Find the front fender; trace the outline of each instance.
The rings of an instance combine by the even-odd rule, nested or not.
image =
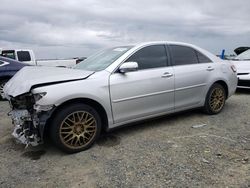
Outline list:
[[[41,98],[40,100],[36,101],[36,105],[47,106],[51,105],[58,106],[68,101],[75,99],[90,99],[98,103],[103,107],[107,114],[109,123],[112,123],[112,112],[111,108],[109,90],[108,83],[108,79],[102,78],[102,80],[89,79],[64,83],[45,86],[33,89],[32,92],[33,94],[42,93],[46,92],[46,95]]]

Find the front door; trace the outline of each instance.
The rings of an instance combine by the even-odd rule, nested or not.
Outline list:
[[[112,107],[114,122],[117,123],[124,122],[145,117],[146,116],[154,115],[170,111],[174,109],[174,75],[173,68],[167,66],[167,59],[165,47],[164,45],[154,45],[145,47],[134,53],[126,62],[137,62],[139,67],[138,71],[123,73],[115,72],[110,77],[110,90]]]

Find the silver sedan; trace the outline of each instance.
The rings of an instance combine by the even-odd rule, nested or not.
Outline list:
[[[14,76],[5,86],[4,95],[10,102],[12,109],[10,113],[14,126],[13,134],[20,142],[30,145],[36,145],[42,143],[45,134],[49,134],[56,146],[68,153],[77,152],[88,149],[98,138],[102,129],[108,130],[126,124],[159,116],[194,108],[202,108],[207,114],[218,114],[223,108],[226,100],[235,92],[237,84],[236,68],[230,63],[224,62],[209,52],[196,46],[184,43],[164,42],[151,42],[134,45],[115,47],[101,51],[89,57],[72,69],[49,67],[25,67]]]

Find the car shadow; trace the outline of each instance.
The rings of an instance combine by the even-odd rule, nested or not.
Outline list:
[[[149,129],[153,128],[151,127],[158,128],[168,126],[174,126],[174,124],[172,122],[176,121],[176,119],[183,119],[184,122],[186,118],[187,119],[190,119],[190,117],[195,116],[206,116],[208,115],[204,113],[202,109],[193,109],[185,111],[170,114],[157,117],[144,120],[133,123],[130,123],[113,129],[108,132],[103,133],[104,135],[107,134],[118,135],[122,133],[123,135],[126,134],[131,134],[134,132],[143,131]]]
[[[134,123],[127,124],[123,126],[120,126],[111,130],[102,132],[99,139],[96,142],[89,150],[90,150],[95,147],[112,147],[120,144],[121,138],[121,134],[123,138],[124,136],[133,134],[137,132],[142,132],[152,128],[153,127],[157,129],[158,128],[166,126],[173,126],[172,122],[176,121],[177,117],[179,119],[184,119],[182,120],[188,119],[193,116],[208,116],[204,113],[203,113],[201,109],[194,109],[190,110],[166,115],[141,121]],[[43,155],[57,156],[61,156],[68,155],[66,154],[55,147],[49,137],[46,137],[44,144],[38,146],[33,148],[31,147],[27,154],[23,155],[32,159],[40,159],[40,155],[39,157],[35,156],[40,154]],[[42,151],[44,151],[45,149],[46,153]],[[69,155],[73,155],[75,154],[71,154]]]

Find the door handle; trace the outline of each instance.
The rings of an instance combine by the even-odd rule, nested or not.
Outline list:
[[[213,71],[214,69],[214,68],[210,66],[205,70],[209,71]]]
[[[165,72],[162,76],[162,78],[168,78],[173,76],[174,75],[168,72]]]

